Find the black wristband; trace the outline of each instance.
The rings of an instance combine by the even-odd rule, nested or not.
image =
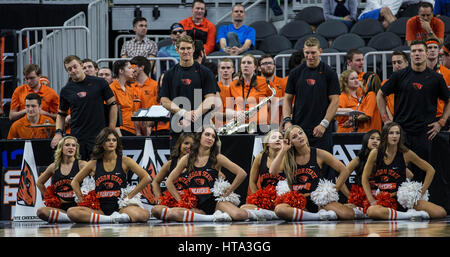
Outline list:
[[[64,134],[62,129],[56,129],[55,132],[55,134],[60,133],[62,136]]]

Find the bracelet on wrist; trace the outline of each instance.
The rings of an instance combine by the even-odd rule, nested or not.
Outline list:
[[[56,135],[57,133],[61,134],[61,136],[64,134],[62,129],[56,129],[55,132]]]
[[[320,126],[321,125],[326,128],[328,128],[329,124],[329,121],[325,119],[324,119],[320,122]]]

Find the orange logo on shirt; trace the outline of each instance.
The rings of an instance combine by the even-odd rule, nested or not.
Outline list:
[[[181,81],[184,85],[189,86],[191,84],[192,80],[190,79],[182,79]]]
[[[86,97],[87,92],[83,92],[85,91],[81,92],[78,92],[77,95],[78,97],[82,98]]]

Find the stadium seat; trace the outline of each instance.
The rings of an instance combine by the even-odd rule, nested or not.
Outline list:
[[[256,33],[256,41],[261,41],[269,37],[277,34],[277,30],[275,26],[271,23],[266,21],[258,21],[251,23],[249,26],[255,29]]]
[[[281,76],[282,72],[283,59],[285,60],[285,69],[288,73],[289,65],[289,58],[278,58],[276,60],[275,58],[276,71],[278,76]],[[290,49],[284,50],[278,53],[277,55],[291,54],[298,51],[299,50],[293,49],[292,48]],[[287,74],[286,75],[287,77]]]
[[[392,32],[399,36],[403,40],[405,39],[406,31],[406,24],[409,18],[410,17],[400,17],[395,21],[389,25],[389,27],[385,30],[388,32]]]
[[[240,55],[251,54],[255,56],[261,56],[265,54],[266,53],[260,50],[254,49],[252,50],[250,50],[246,52],[240,54]]]
[[[349,33],[353,33],[358,35],[362,38],[366,40],[367,40],[379,33],[384,32],[384,29],[382,25],[378,20],[374,19],[362,19],[364,20],[360,20],[353,25]]]
[[[401,7],[397,14],[397,17],[407,17],[409,18],[417,15],[418,13],[418,4],[410,4],[405,8]]]
[[[268,54],[275,55],[284,50],[291,49],[292,47],[291,41],[285,37],[281,35],[275,35],[270,37],[263,40],[260,45],[258,49],[259,50],[264,52]]]
[[[348,27],[342,22],[338,20],[327,20],[319,25],[316,31],[316,33],[321,35],[328,40],[332,40],[343,34],[347,33],[348,31]]]
[[[306,7],[299,12],[295,17],[295,20],[302,20],[306,22],[310,25],[316,27],[320,25],[321,23],[325,21],[323,13],[323,8],[322,8],[318,6],[308,6],[310,7]]]
[[[359,50],[364,54],[362,55],[364,55],[369,52],[374,52],[378,51],[374,48],[369,46],[365,46],[358,49]],[[367,60],[366,65],[369,66],[373,66],[374,61],[373,57],[369,57]],[[376,56],[376,62],[377,66],[381,64],[381,56]]]
[[[322,50],[322,53],[321,60],[326,63],[330,65],[333,69],[334,70],[336,70],[336,58],[335,56],[327,57],[329,56],[324,56],[324,54],[331,53],[339,53],[340,51],[336,49],[332,48],[326,48]],[[342,68],[342,66],[344,63],[344,59],[341,57],[339,57],[339,64]],[[330,59],[330,62],[328,62],[328,59]]]
[[[294,49],[298,50],[302,50],[304,48],[304,44],[307,39],[311,37],[314,37],[319,40],[321,49],[322,48],[328,48],[329,46],[329,44],[327,40],[322,36],[316,33],[317,34],[311,34],[305,35],[297,40],[294,46]]]
[[[280,30],[279,35],[281,35],[285,37],[290,40],[293,45],[297,40],[303,36],[308,34],[312,34],[313,32],[309,24],[304,21],[300,20],[294,20],[284,25]]]
[[[444,32],[446,35],[450,33],[450,17],[443,15],[442,15],[437,18],[441,19],[444,22],[445,26]]]
[[[402,45],[402,41],[400,37],[392,32],[383,32],[376,35],[370,39],[367,45],[368,46],[374,48],[379,51],[388,51],[393,49],[394,48]]]
[[[357,49],[365,46],[365,42],[359,35],[352,33],[348,33],[340,36],[335,39],[332,43],[331,48],[337,49],[338,51],[342,52],[346,52],[351,49]]]

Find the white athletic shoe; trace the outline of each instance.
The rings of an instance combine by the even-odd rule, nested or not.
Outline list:
[[[324,209],[320,209],[318,212],[319,216],[319,220],[324,221],[328,220],[329,219],[329,215],[328,211]]]
[[[328,216],[328,220],[337,220],[338,218],[336,213],[334,212],[336,211],[330,210],[328,212],[327,210]]]
[[[122,214],[118,212],[114,212],[111,214],[112,222],[115,223],[126,223],[130,222],[130,219],[128,215],[124,213]]]
[[[415,221],[420,221],[424,219],[429,219],[429,216],[427,212],[423,211],[418,211],[414,209],[410,209],[406,212],[411,214],[410,220]]]
[[[218,210],[213,214],[214,218],[213,222],[231,222],[232,220],[228,213]]]

